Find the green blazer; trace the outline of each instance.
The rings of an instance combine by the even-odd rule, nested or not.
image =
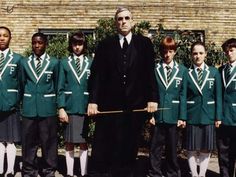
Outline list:
[[[217,120],[221,120],[222,118],[222,87],[220,75],[217,69],[213,67],[210,67],[205,64],[204,66],[203,75],[203,82],[201,87],[198,85],[197,76],[196,72],[194,71],[193,67],[189,69],[188,75],[187,96],[187,123],[189,124],[198,125],[202,125],[213,124]]]
[[[90,68],[92,61],[92,59],[85,56],[84,57],[82,66],[80,74],[79,75],[76,71],[76,65],[73,56],[69,56],[68,58],[65,58],[60,61],[60,70],[59,74],[58,91],[58,108],[64,108],[67,113],[70,114],[83,114],[87,111],[88,97],[87,85],[88,79],[90,75]]]
[[[223,66],[219,68],[219,69],[221,73],[223,85],[223,118],[222,123],[225,125],[232,126],[236,126],[236,67],[234,67],[232,71],[228,82],[226,82],[225,75],[226,70],[225,67],[226,65]]]
[[[9,111],[14,110],[18,107],[20,99],[19,95],[20,91],[20,62],[22,58],[22,56],[13,52],[10,49],[5,58],[3,68],[1,72],[0,73],[0,111]]]
[[[155,72],[158,88],[157,93],[158,91],[160,99],[159,102],[159,107],[170,108],[170,109],[162,111],[158,111],[155,115],[155,119],[157,120],[157,123],[161,123],[176,124],[178,119],[179,120],[186,120],[186,102],[187,74],[187,69],[182,65],[181,65],[174,61],[174,66],[172,70],[170,82],[167,85],[165,77],[164,70],[164,69],[161,62],[156,65]]]
[[[22,79],[21,84],[23,89],[22,98],[23,96],[22,109],[22,115],[25,117],[30,117],[39,118],[54,116],[57,114],[56,96],[58,80],[59,68],[59,62],[56,58],[50,57],[47,53],[42,64],[41,73],[37,76],[35,67],[34,63],[33,54],[28,58],[22,60]]]

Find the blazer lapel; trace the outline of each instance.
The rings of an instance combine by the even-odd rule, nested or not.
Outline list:
[[[111,43],[115,46],[113,46],[115,50],[114,53],[115,62],[118,70],[120,73],[123,73],[123,68],[122,53],[122,49],[119,41],[119,37],[118,35],[113,39],[115,40]]]
[[[88,59],[88,58],[84,56],[83,58],[83,62],[82,69],[79,76],[79,83],[81,79],[84,75],[87,70],[89,64]]]
[[[2,79],[2,74],[3,76],[4,72],[9,64],[13,59],[13,53],[10,49],[9,51],[5,58],[4,65],[4,66],[0,74],[0,79]]]
[[[133,62],[135,59],[137,55],[137,47],[134,45],[136,44],[135,39],[136,41],[135,35],[132,35],[132,39],[131,40],[127,51],[128,53],[127,52],[128,62],[128,66],[131,67],[133,63]]]
[[[162,66],[162,62],[161,62],[157,64],[156,70],[159,77],[161,81],[165,87],[166,89],[167,87],[165,76],[164,70]]]
[[[45,59],[43,61],[39,76],[38,75],[37,82],[38,82],[46,70],[50,62],[50,60],[49,62],[50,58],[48,54],[46,54]]]
[[[31,72],[32,72],[35,83],[36,82],[38,81],[38,77],[36,71],[35,65],[34,64],[33,55],[32,55],[30,56],[29,57],[27,63]]]
[[[78,75],[76,70],[75,61],[73,57],[71,56],[69,56],[68,60],[68,64],[71,69],[72,72],[78,82],[80,83],[80,79]]]
[[[205,69],[203,71],[203,79],[204,79],[202,84],[201,87],[201,91],[203,89],[205,85],[210,73],[209,68],[205,63],[204,67]]]
[[[226,89],[234,79],[236,75],[236,67],[234,67],[230,75],[230,77],[228,83],[225,82],[227,82],[225,76],[226,78],[225,73],[225,67],[224,70],[223,75],[224,73],[223,77],[224,81],[224,85],[226,85]]]
[[[171,77],[169,84],[168,82],[167,88],[171,85],[174,80],[174,79],[178,73],[179,72],[179,68],[177,63],[175,61],[174,64],[174,68],[173,66],[171,74],[170,79]]]
[[[202,91],[198,84],[197,77],[197,76],[192,66],[189,70],[189,72],[188,72],[191,79],[194,84],[200,93],[202,94]]]

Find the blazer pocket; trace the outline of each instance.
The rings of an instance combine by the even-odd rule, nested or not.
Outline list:
[[[72,91],[65,91],[64,94],[67,95],[68,95],[72,94]]]
[[[57,95],[55,94],[45,94],[44,97],[55,97]]]
[[[16,92],[17,94],[18,90],[14,89],[7,89],[7,92]]]
[[[84,95],[89,95],[89,92],[84,92]]]
[[[195,101],[187,101],[187,104],[195,104]]]
[[[30,94],[25,93],[24,96],[27,97],[32,97],[32,95]]]

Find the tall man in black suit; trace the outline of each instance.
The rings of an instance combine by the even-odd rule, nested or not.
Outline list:
[[[88,115],[97,115],[99,111],[120,110],[124,110],[124,113],[118,114],[105,114],[96,117],[96,125],[94,141],[92,149],[92,159],[100,173],[104,173],[111,172],[112,176],[126,177],[133,175],[132,170],[137,153],[137,142],[140,131],[148,112],[153,112],[157,110],[157,102],[158,98],[154,70],[154,53],[153,46],[150,40],[144,36],[132,34],[131,29],[133,25],[133,20],[131,12],[126,8],[118,8],[115,15],[115,19],[118,35],[106,39],[100,43],[96,51],[94,61],[92,65],[89,86],[89,95]],[[147,112],[132,112],[133,109],[147,108]]]

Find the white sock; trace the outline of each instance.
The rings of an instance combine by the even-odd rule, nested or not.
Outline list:
[[[80,150],[80,162],[81,174],[82,176],[87,174],[87,170],[88,156],[88,150]]]
[[[197,152],[195,151],[188,151],[188,163],[191,171],[191,175],[194,176],[198,176],[197,167]]]
[[[73,176],[74,164],[74,151],[73,150],[71,151],[67,151],[65,152],[66,160],[67,171],[67,175]]]
[[[2,143],[0,143],[0,174],[3,174],[4,170],[4,161],[5,149],[5,145]]]
[[[16,155],[16,148],[14,143],[7,143],[6,149],[7,157],[7,161],[8,167],[7,165],[7,170],[6,174],[10,174],[8,173],[14,174],[14,167]]]
[[[199,156],[200,160],[200,171],[199,176],[204,177],[205,177],[206,172],[208,167],[208,165],[210,158],[210,153],[204,153],[200,152],[200,158]]]

